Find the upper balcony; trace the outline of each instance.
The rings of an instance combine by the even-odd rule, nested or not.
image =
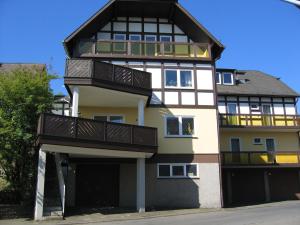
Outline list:
[[[87,40],[81,40],[77,46],[76,53],[75,52],[76,57],[95,57],[108,59],[109,58],[142,59],[165,59],[188,60],[196,60],[211,61],[211,55],[210,48],[209,44],[201,43],[191,43],[169,42],[156,42],[134,41],[121,41],[109,40],[105,41]]]
[[[70,154],[91,155],[113,156],[126,157],[142,155],[150,156],[157,152],[157,129],[150,127],[99,121],[88,119],[50,114],[42,114],[39,119],[37,136],[38,134],[38,145],[44,145],[43,149],[48,147],[46,146],[52,146],[50,151],[57,151]]]
[[[282,128],[287,129],[285,128],[299,130],[300,128],[300,116],[298,115],[279,115],[259,114],[219,114],[219,124],[221,128],[258,128],[262,129],[263,128],[267,129],[272,128],[278,128],[278,129]]]
[[[137,70],[122,66],[115,65],[95,60],[89,59],[68,59],[66,65],[66,73],[64,79],[65,85],[88,85],[114,90],[120,91],[147,96],[150,97],[152,92],[151,85],[151,74],[147,72]]]

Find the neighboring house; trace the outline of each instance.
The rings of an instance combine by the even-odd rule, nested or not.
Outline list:
[[[52,113],[59,115],[68,116],[70,115],[70,98],[69,96],[61,95],[55,95],[54,98],[54,103],[52,111]]]
[[[18,69],[29,69],[35,71],[40,71],[38,72],[44,71],[46,70],[46,66],[45,64],[41,64],[25,63],[1,63],[0,61],[0,73],[6,72],[10,72],[15,70]]]
[[[72,108],[71,117],[51,114],[43,114],[39,126],[39,163],[35,213],[35,219],[40,219],[53,210],[63,213],[70,207],[84,208],[89,207],[134,207],[141,213],[147,208],[190,208],[194,207],[217,208],[223,207],[221,162],[220,145],[222,151],[230,151],[224,147],[227,132],[237,130],[248,131],[248,127],[242,130],[242,126],[223,128],[223,122],[228,125],[240,116],[219,115],[217,102],[228,96],[245,96],[235,90],[244,89],[241,84],[237,85],[237,78],[252,74],[240,75],[241,71],[229,70],[230,75],[222,74],[224,86],[215,84],[215,61],[220,58],[224,47],[175,0],[112,0],[64,40],[64,45],[68,58],[66,63],[65,84],[71,98]],[[269,126],[257,126],[256,130],[265,129],[269,132]],[[262,95],[256,92],[252,93],[249,86],[250,96],[256,97]],[[291,131],[285,125],[278,130]],[[256,83],[260,73],[253,73]],[[243,84],[248,86],[254,82],[250,76],[250,82]],[[290,146],[281,148],[286,151]],[[295,133],[299,126],[294,126]],[[295,162],[290,165],[300,165]],[[256,138],[265,138],[260,135]],[[230,163],[226,157],[225,162]]]
[[[278,78],[266,74],[259,71],[247,70],[246,71],[223,69],[217,69],[216,78],[218,98],[220,149],[222,157],[223,193],[225,204],[229,205],[242,203],[244,204],[282,200],[295,199],[300,199],[300,161],[299,142],[300,118],[297,114],[297,109],[296,105],[299,94],[294,91],[285,84]]]

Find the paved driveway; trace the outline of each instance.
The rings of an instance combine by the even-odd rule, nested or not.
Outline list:
[[[10,220],[0,220],[0,224],[6,225],[10,224],[15,225],[28,224],[32,225],[38,224],[47,225],[51,224],[64,225],[81,225],[85,224],[94,225],[141,225],[300,225],[300,201],[290,201],[288,202],[274,203],[248,207],[244,207],[228,209],[216,210],[195,209],[187,210],[181,210],[158,212],[150,212],[141,214],[135,213],[130,213],[111,215],[94,214],[68,217],[66,220],[56,220],[37,222],[22,219]]]
[[[156,218],[146,219],[135,221],[111,222],[107,223],[103,223],[103,225],[128,225],[132,224],[139,225],[196,225],[300,225],[300,201],[296,202],[288,202],[277,204],[259,206],[224,210],[223,211],[202,213],[167,217]]]

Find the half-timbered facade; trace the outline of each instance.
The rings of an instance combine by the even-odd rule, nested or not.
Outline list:
[[[38,130],[40,151],[35,218],[39,219],[58,209],[62,214],[72,207],[84,208],[89,207],[134,207],[141,213],[147,208],[170,208],[191,207],[218,208],[222,206],[220,174],[220,163],[215,75],[215,62],[225,47],[215,38],[180,5],[177,0],[150,1],[112,0],[64,40],[64,45],[67,56],[64,81],[72,102],[71,116],[45,114],[41,116]],[[51,168],[54,163],[58,173],[57,185],[61,188],[55,193],[48,190],[51,186],[47,173]],[[48,199],[58,199],[55,203]]]
[[[218,96],[220,150],[222,158],[223,194],[225,204],[229,205],[236,204],[244,204],[292,199],[299,199],[300,187],[300,148],[299,142],[300,118],[297,112],[297,102],[299,94],[283,83],[280,79],[258,71],[253,71],[249,70],[245,71],[225,69],[217,69],[216,77]]]
[[[67,57],[64,81],[71,100],[71,110],[70,115],[41,114],[38,130],[39,163],[35,213],[35,219],[40,219],[54,211],[58,211],[62,215],[71,208],[129,207],[143,213],[147,208],[219,208],[223,206],[223,194],[226,204],[233,202],[241,181],[232,179],[238,168],[293,168],[292,177],[299,171],[299,122],[296,108],[297,94],[277,79],[255,71],[241,71],[226,69],[216,69],[215,64],[224,49],[223,45],[175,0],[110,0],[107,4],[65,39],[63,43]],[[266,179],[267,170],[263,170],[263,183],[259,183],[267,200],[270,198],[270,179]],[[238,174],[251,180],[256,179],[251,170],[250,176]],[[288,193],[295,193],[294,189]]]

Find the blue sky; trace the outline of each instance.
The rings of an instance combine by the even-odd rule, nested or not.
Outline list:
[[[221,59],[217,62],[217,66],[224,68],[251,69],[260,70],[278,77],[300,93],[300,10],[292,5],[287,4],[279,0],[253,0],[249,1],[243,0],[178,0],[182,5],[219,40],[226,46]],[[106,3],[107,0],[7,0],[0,0],[0,62],[18,62],[45,63],[51,67],[50,71],[54,72],[62,77],[64,73],[65,57],[62,41],[66,37]],[[63,86],[63,79],[53,81],[51,85],[55,93],[66,92]]]

